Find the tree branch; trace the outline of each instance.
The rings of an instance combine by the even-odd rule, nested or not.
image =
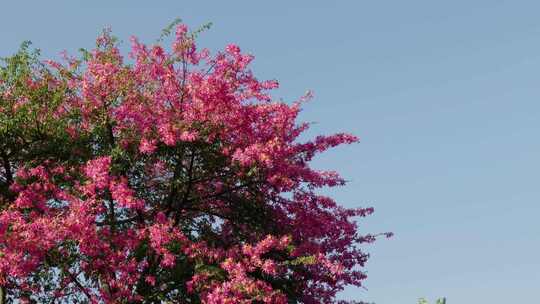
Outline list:
[[[64,269],[64,270],[70,277],[77,286],[85,295],[91,302],[92,298],[89,293],[88,293],[86,289],[77,279],[68,269]]]
[[[193,186],[193,171],[195,156],[195,152],[191,151],[190,163],[187,174],[188,176],[188,182],[186,190],[184,193],[181,203],[183,205],[186,203],[189,196],[192,188]],[[175,216],[174,222],[174,226],[176,226],[180,220],[180,212],[177,212]]]
[[[10,186],[13,182],[13,175],[11,165],[7,154],[3,151],[2,150],[1,155],[3,163],[3,167],[5,172],[5,176],[7,185]]]

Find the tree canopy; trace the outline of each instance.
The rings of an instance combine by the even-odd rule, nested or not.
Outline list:
[[[292,103],[275,101],[269,93],[279,85],[275,80],[259,81],[248,67],[254,56],[242,53],[238,46],[232,44],[214,54],[195,45],[198,31],[190,31],[184,24],[175,24],[164,33],[173,32],[168,48],[163,42],[147,45],[132,37],[130,54],[125,59],[109,30],[98,37],[95,48],[75,58],[66,54],[61,61],[44,61],[25,43],[15,55],[4,59],[0,69],[0,283],[3,300],[45,303],[334,303],[337,293],[347,285],[361,286],[366,277],[363,268],[368,256],[360,245],[374,241],[377,236],[359,232],[356,220],[373,212],[372,208],[345,208],[320,193],[320,188],[342,186],[346,182],[337,172],[316,170],[309,165],[314,156],[332,147],[357,142],[357,137],[343,133],[318,137],[300,142],[299,137],[310,125],[298,120],[298,115],[309,94]]]

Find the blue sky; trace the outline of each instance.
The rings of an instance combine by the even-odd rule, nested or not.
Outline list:
[[[415,303],[417,298],[446,296],[450,304],[534,302],[540,282],[540,204],[540,87],[538,83],[540,76],[540,3],[535,1],[248,1],[6,1],[0,8],[0,57],[13,53],[21,41],[28,39],[41,49],[45,57],[54,57],[64,49],[74,53],[79,47],[91,47],[100,28],[111,26],[115,34],[126,41],[133,34],[150,43],[158,37],[162,28],[178,16],[193,27],[211,21],[215,26],[201,37],[200,43],[214,50],[233,42],[256,56],[254,71],[261,78],[276,78],[282,85],[275,97],[292,101],[311,88],[317,97],[303,111],[302,119],[316,122],[310,134],[349,131],[361,137],[361,144],[335,150],[316,160],[316,167],[338,169],[351,183],[331,193],[346,206],[375,206],[376,214],[361,223],[362,232],[394,231],[394,239],[380,241],[366,249],[373,254],[367,268],[369,276],[364,289],[348,289],[342,297],[363,299],[381,304]]]

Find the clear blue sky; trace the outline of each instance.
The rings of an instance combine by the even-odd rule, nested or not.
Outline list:
[[[395,238],[378,242],[368,248],[373,256],[367,267],[369,275],[365,289],[349,289],[342,295],[387,304],[415,303],[418,297],[447,296],[450,304],[474,304],[533,303],[538,300],[540,281],[540,85],[540,3],[535,1],[175,1],[5,1],[0,8],[0,56],[14,52],[21,40],[30,39],[50,58],[64,49],[73,52],[80,47],[91,47],[99,29],[111,25],[115,33],[126,41],[132,33],[149,42],[158,37],[161,29],[176,17],[181,17],[192,27],[212,20],[214,27],[202,36],[201,43],[214,50],[232,41],[256,56],[254,71],[262,78],[277,78],[282,84],[276,96],[291,101],[312,88],[317,96],[303,114],[303,119],[317,122],[311,134],[348,130],[363,138],[361,144],[336,150],[317,160],[317,167],[339,169],[352,183],[332,193],[346,206],[373,205],[377,213],[361,225],[366,232],[394,231]]]

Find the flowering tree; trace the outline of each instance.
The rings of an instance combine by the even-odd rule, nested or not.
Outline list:
[[[339,206],[330,198],[317,193],[318,188],[344,185],[345,181],[335,172],[318,171],[308,166],[313,157],[331,147],[357,142],[356,137],[346,134],[319,136],[308,142],[299,142],[298,138],[309,124],[296,122],[301,105],[309,96],[291,104],[273,101],[268,92],[278,86],[277,81],[258,81],[247,67],[254,57],[242,53],[237,46],[231,45],[211,56],[209,50],[196,48],[195,39],[198,31],[190,32],[183,24],[176,24],[171,47],[165,48],[159,44],[148,46],[133,38],[128,61],[123,58],[113,37],[106,30],[97,40],[96,48],[76,58],[65,55],[62,62],[40,61],[25,43],[17,54],[5,60],[0,69],[0,302],[16,300],[21,302],[60,303],[333,303],[337,292],[347,285],[360,286],[366,275],[361,271],[368,257],[358,246],[374,241],[375,235],[359,235],[355,218],[371,214],[371,208],[347,209]]]

